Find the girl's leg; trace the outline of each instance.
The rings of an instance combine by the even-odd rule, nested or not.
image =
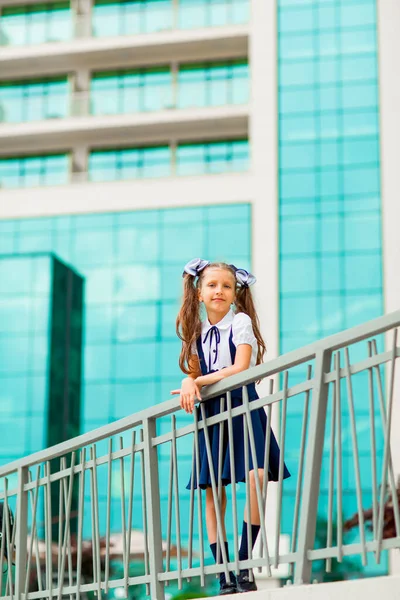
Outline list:
[[[217,556],[217,546],[218,531],[215,506],[211,487],[206,489],[206,522],[207,530],[210,546],[215,562],[218,564],[223,563],[221,547],[219,549],[219,555]],[[221,495],[221,507],[220,505],[223,537],[228,562],[230,561],[228,543],[226,540],[225,521],[225,517],[227,501],[225,488],[222,488]],[[225,573],[224,572],[220,574],[221,594],[223,589],[226,593],[230,591],[235,592],[236,580],[233,572],[229,572],[230,578],[230,585],[226,581]]]
[[[248,524],[249,512],[247,502],[245,507],[241,541],[239,552],[239,560],[246,560],[249,558],[250,550],[250,546],[253,550],[260,528],[260,516],[257,499],[256,486],[256,480],[254,470],[249,472],[250,492],[250,524]],[[249,573],[248,568],[240,571],[238,581],[239,591],[251,591],[257,589],[254,582],[249,582]],[[262,490],[264,470],[258,469],[259,481]]]
[[[216,514],[212,490],[212,488],[210,487],[206,489],[206,523],[208,536],[210,544],[216,543],[218,531],[217,530],[217,523]],[[222,488],[221,499],[221,508],[220,506],[221,513],[223,536],[224,540],[226,540],[225,523],[225,517],[227,500],[225,488]]]
[[[256,486],[256,480],[254,470],[251,470],[249,474],[250,492],[250,520],[251,524],[260,526],[260,516],[257,499]],[[261,491],[263,484],[263,479],[264,469],[258,469],[258,472]],[[246,502],[244,513],[244,521],[248,522],[248,502]]]

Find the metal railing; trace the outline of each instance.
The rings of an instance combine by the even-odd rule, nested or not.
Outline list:
[[[138,90],[132,90],[132,94],[127,93],[125,97],[112,90],[108,90],[92,92],[71,92],[54,96],[50,99],[44,96],[30,99],[25,105],[20,108],[18,117],[13,116],[17,110],[14,102],[0,102],[0,125],[17,124],[60,120],[70,117],[103,117],[127,115],[147,115],[151,113],[156,114],[162,111],[174,111],[196,109],[208,110],[219,109],[223,107],[244,107],[246,103],[233,101],[228,94],[219,103],[207,104],[203,102],[202,94],[204,87],[193,88],[193,96],[191,101],[182,102],[181,97],[187,87],[179,84],[174,78],[169,85],[154,85]]]
[[[229,378],[209,388],[194,418],[186,418],[174,399],[0,468],[0,501],[15,514],[15,525],[3,519],[0,562],[15,549],[15,575],[10,568],[2,574],[3,598],[79,597],[90,591],[106,594],[111,588],[122,587],[127,595],[129,586],[145,584],[153,600],[164,599],[165,584],[197,577],[204,586],[206,575],[246,568],[263,568],[270,574],[272,568],[287,563],[295,583],[310,582],[313,563],[323,559],[328,572],[334,559],[340,562],[350,555],[357,555],[365,566],[368,553],[373,553],[378,564],[385,549],[400,547],[400,520],[391,445],[391,427],[394,402],[400,398],[394,370],[400,353],[397,338],[400,315],[397,311],[287,354]],[[228,564],[225,552],[221,506],[221,469],[213,471],[213,462],[209,460],[222,564],[208,564],[202,492],[197,488],[184,489],[194,465],[198,480],[199,433],[202,429],[209,458],[209,428],[218,424],[221,437],[227,431],[231,472],[235,470],[232,428],[234,419],[243,419],[245,465],[253,460],[255,493],[261,518],[261,551],[244,562],[239,560],[237,519],[243,502],[250,499],[250,477],[247,471],[243,495],[230,485],[228,504],[233,524],[226,529],[233,543],[234,557]],[[269,448],[272,426],[279,418],[280,426],[274,429],[280,448],[275,535],[271,538],[264,523],[265,504],[272,485],[268,480]],[[260,408],[267,410],[267,426],[264,465],[257,465],[251,412]],[[263,379],[268,391],[249,403],[246,385]],[[390,492],[396,532],[388,537],[384,527],[387,515],[385,501]],[[358,524],[357,539],[347,539],[343,524],[355,511]],[[205,419],[205,401],[222,397],[222,412]],[[316,525],[321,517],[326,523],[325,542],[316,544]],[[285,554],[279,550],[282,529],[290,533],[290,549]],[[232,408],[231,391],[243,387],[243,404]],[[130,572],[131,561],[140,554],[144,566],[140,574]],[[372,532],[365,528],[365,511],[372,506]],[[124,573],[114,573],[112,562],[119,555]],[[282,481],[284,461],[288,464],[292,477]],[[134,547],[139,534],[139,550]]]
[[[166,3],[163,8],[160,3],[137,3],[136,10],[129,13],[101,14],[95,11],[84,14],[78,14],[71,11],[54,23],[44,18],[41,24],[43,31],[41,38],[34,35],[25,24],[12,24],[11,29],[0,22],[0,46],[13,46],[13,36],[17,34],[19,46],[22,38],[26,39],[25,45],[65,42],[75,39],[114,37],[153,34],[170,31],[223,26],[241,25],[248,21],[248,2],[244,0],[221,0],[210,5],[201,0],[181,5],[179,0],[173,0],[170,4]]]

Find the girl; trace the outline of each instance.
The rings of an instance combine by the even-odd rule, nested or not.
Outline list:
[[[255,283],[255,277],[246,271],[224,263],[213,263],[200,259],[193,259],[184,268],[184,293],[183,302],[177,318],[177,333],[183,343],[179,363],[181,370],[189,376],[182,380],[181,390],[172,390],[172,394],[180,394],[180,405],[187,413],[193,413],[195,401],[201,399],[201,386],[209,385],[261,363],[266,349],[259,327],[259,323],[249,286]],[[206,523],[210,545],[215,561],[222,562],[217,555],[217,522],[203,429],[199,431],[199,482],[196,481],[196,470],[192,475],[195,489],[198,484],[206,491]],[[250,510],[250,528],[245,520],[248,514],[246,506],[238,560],[249,559],[249,539],[254,546],[260,527],[260,518],[257,501],[254,472],[251,453],[249,449]],[[233,417],[235,480],[240,483],[246,480],[244,449],[243,416]],[[266,412],[261,408],[251,412],[258,466],[263,465],[267,423]],[[224,572],[220,576],[220,595],[257,590],[255,582],[250,579],[248,570],[241,570],[236,579],[230,572],[230,582],[226,581]],[[223,424],[222,486],[231,484],[227,421]],[[279,469],[279,447],[271,430],[269,461],[269,480],[277,481]],[[220,437],[219,424],[208,427],[214,472],[217,478]],[[205,417],[210,417],[220,412],[220,397],[205,402]],[[242,388],[231,392],[232,408],[242,405]],[[250,401],[258,398],[254,383],[247,386]],[[221,512],[223,522],[226,509],[226,492],[222,487]],[[207,317],[204,321],[200,321],[200,304],[204,305]],[[260,485],[263,480],[263,469],[259,468]],[[228,544],[225,540],[226,557],[229,562]],[[285,465],[284,478],[291,476]]]

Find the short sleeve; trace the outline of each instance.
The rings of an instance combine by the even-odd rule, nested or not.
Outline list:
[[[233,336],[232,341],[236,347],[241,344],[246,344],[250,345],[254,348],[258,347],[257,346],[257,341],[254,334],[251,318],[247,314],[243,313],[238,313],[234,318],[232,326],[233,332]]]

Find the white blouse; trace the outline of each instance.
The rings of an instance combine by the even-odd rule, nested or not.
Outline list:
[[[231,309],[220,322],[215,325],[218,329],[220,334],[220,340],[218,344],[215,335],[206,335],[212,327],[208,319],[202,322],[202,331],[201,335],[202,347],[207,368],[208,368],[210,358],[212,370],[219,370],[225,367],[232,366],[232,362],[229,345],[229,340],[231,329],[233,334],[232,341],[236,347],[242,344],[249,344],[252,348],[252,353],[250,363],[250,367],[255,366],[256,362],[258,348],[256,339],[253,330],[251,318],[246,313],[234,313]],[[192,353],[197,355],[197,348],[195,343],[192,347]],[[214,362],[215,356],[217,360]]]

